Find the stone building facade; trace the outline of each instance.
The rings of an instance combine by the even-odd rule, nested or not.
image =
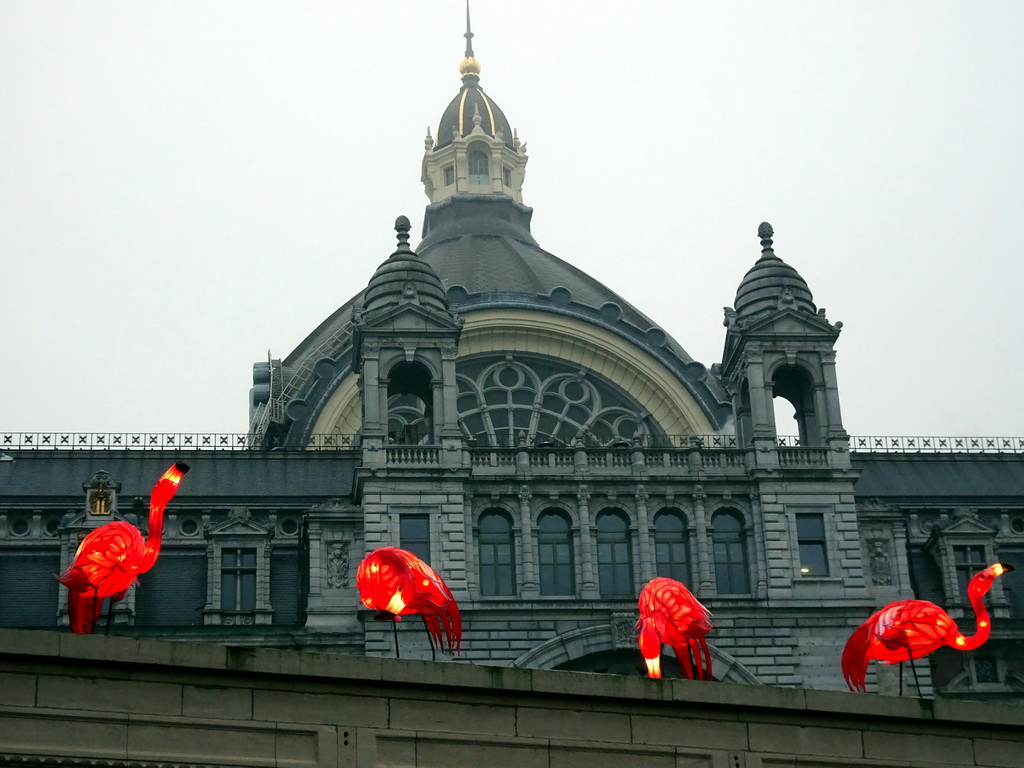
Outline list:
[[[942,603],[965,625],[974,621],[963,591],[965,576],[996,560],[1024,563],[1024,442],[1006,438],[931,440],[851,438],[843,428],[835,347],[843,324],[829,320],[798,271],[776,255],[773,228],[760,224],[760,249],[726,310],[723,360],[706,367],[630,303],[585,273],[541,248],[530,232],[531,209],[522,204],[527,148],[480,82],[480,65],[467,44],[460,89],[425,142],[422,176],[428,199],[419,246],[409,245],[411,222],[400,216],[396,249],[373,273],[364,289],[319,325],[286,359],[255,364],[248,435],[3,435],[0,469],[0,627],[66,627],[66,597],[52,576],[66,566],[84,533],[114,518],[143,523],[144,497],[167,463],[181,459],[193,466],[170,510],[160,562],[113,612],[115,633],[356,654],[395,655],[392,625],[374,622],[355,597],[355,568],[368,550],[395,544],[419,553],[442,575],[458,599],[465,628],[463,662],[642,674],[633,634],[638,590],[657,574],[683,580],[716,615],[711,644],[716,679],[745,683],[842,690],[839,655],[852,629],[887,601],[916,596]],[[1023,566],[991,590],[995,632],[988,645],[971,655],[941,651],[916,667],[922,694],[1024,700],[1024,571]],[[397,633],[403,657],[430,658],[425,634],[408,620]],[[786,438],[774,421],[776,399],[789,401],[800,435]],[[869,684],[885,689],[895,681],[871,673]]]

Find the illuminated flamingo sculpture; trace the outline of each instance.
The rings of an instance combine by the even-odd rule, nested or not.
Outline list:
[[[69,619],[72,631],[76,633],[93,633],[104,599],[109,597],[112,605],[123,598],[138,575],[151,569],[158,557],[161,544],[164,510],[178,488],[181,478],[190,469],[184,463],[175,463],[155,484],[151,495],[148,539],[144,540],[138,528],[124,521],[112,521],[90,532],[81,542],[72,563],[58,579],[69,589],[68,599]]]
[[[704,636],[713,628],[711,614],[682,583],[666,577],[659,577],[650,581],[642,590],[639,599],[640,619],[635,627],[639,630],[639,646],[651,678],[662,678],[660,660],[662,645],[667,643],[674,649],[681,673],[685,678],[712,680],[712,659]]]
[[[447,654],[460,653],[462,628],[460,613],[452,593],[438,574],[425,562],[412,553],[396,547],[383,547],[370,552],[357,569],[357,584],[361,601],[368,607],[378,611],[375,620],[398,622],[402,615],[419,614],[424,621],[433,653],[436,644]],[[396,632],[396,656],[398,651]]]
[[[857,628],[848,641],[842,655],[841,665],[848,687],[852,690],[865,691],[865,677],[868,664],[872,658],[888,665],[921,658],[945,645],[964,651],[976,649],[989,639],[991,629],[989,615],[983,599],[994,583],[995,578],[1013,570],[1013,566],[997,563],[972,576],[967,589],[969,599],[976,616],[976,633],[968,638],[960,632],[955,622],[942,608],[928,601],[918,600],[896,601],[885,606]]]

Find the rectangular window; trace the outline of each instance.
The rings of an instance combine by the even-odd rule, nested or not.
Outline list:
[[[254,611],[256,607],[256,574],[257,552],[255,548],[226,549],[222,551],[221,574],[221,611]]]
[[[455,174],[453,165],[448,165],[443,168],[444,186],[452,186],[455,182]]]
[[[824,516],[820,514],[796,514],[797,535],[800,563],[800,575],[805,576],[829,576],[829,571],[824,523]]]
[[[430,565],[431,558],[429,515],[413,514],[402,514],[400,518],[400,547],[414,554]]]
[[[506,187],[512,187],[512,177],[511,170],[507,167],[503,167],[503,182]]]
[[[954,546],[953,549],[958,589],[958,598],[960,602],[967,602],[967,586],[970,580],[975,573],[986,568],[985,545],[965,545],[963,546]]]

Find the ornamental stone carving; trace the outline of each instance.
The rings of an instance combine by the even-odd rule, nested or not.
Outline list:
[[[328,553],[326,566],[328,586],[335,589],[349,588],[349,540],[330,543],[327,549]]]
[[[890,560],[887,541],[883,539],[871,539],[867,541],[872,578],[872,583],[877,586],[891,586],[893,582],[892,566]]]
[[[632,613],[620,612],[611,613],[611,631],[613,647],[616,649],[632,649],[636,648],[636,635],[634,630],[638,616]]]

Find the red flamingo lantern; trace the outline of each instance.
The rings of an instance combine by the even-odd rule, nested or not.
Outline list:
[[[138,528],[124,521],[112,521],[90,532],[81,542],[72,563],[58,579],[69,591],[68,599],[69,619],[72,632],[93,634],[104,599],[110,598],[110,606],[121,600],[140,574],[151,570],[159,555],[162,536],[164,510],[178,488],[181,478],[190,469],[184,463],[176,463],[161,476],[154,486],[150,502],[148,539],[144,540]]]
[[[924,657],[945,645],[964,651],[976,649],[989,639],[991,628],[989,614],[983,599],[993,585],[995,578],[1013,570],[1012,566],[996,563],[973,576],[968,585],[968,596],[976,617],[976,632],[971,636],[966,636],[960,632],[955,621],[941,608],[932,602],[920,600],[904,600],[890,603],[875,613],[855,630],[846,644],[841,661],[844,676],[850,690],[865,691],[865,677],[869,660],[874,659],[887,664],[894,664]],[[902,666],[900,686],[902,692]]]
[[[436,645],[449,654],[460,652],[462,630],[460,613],[452,593],[440,576],[425,562],[412,553],[396,547],[383,547],[370,552],[357,569],[357,585],[361,601],[369,608],[378,611],[375,620],[398,622],[402,615],[419,614],[424,621],[433,654]],[[396,656],[398,650],[396,633]]]
[[[666,577],[659,577],[650,581],[642,590],[639,599],[640,619],[635,627],[639,630],[639,647],[647,666],[649,678],[662,678],[660,660],[662,645],[667,643],[673,648],[683,677],[694,679],[712,680],[712,660],[705,637],[713,627],[711,614],[682,583]]]

